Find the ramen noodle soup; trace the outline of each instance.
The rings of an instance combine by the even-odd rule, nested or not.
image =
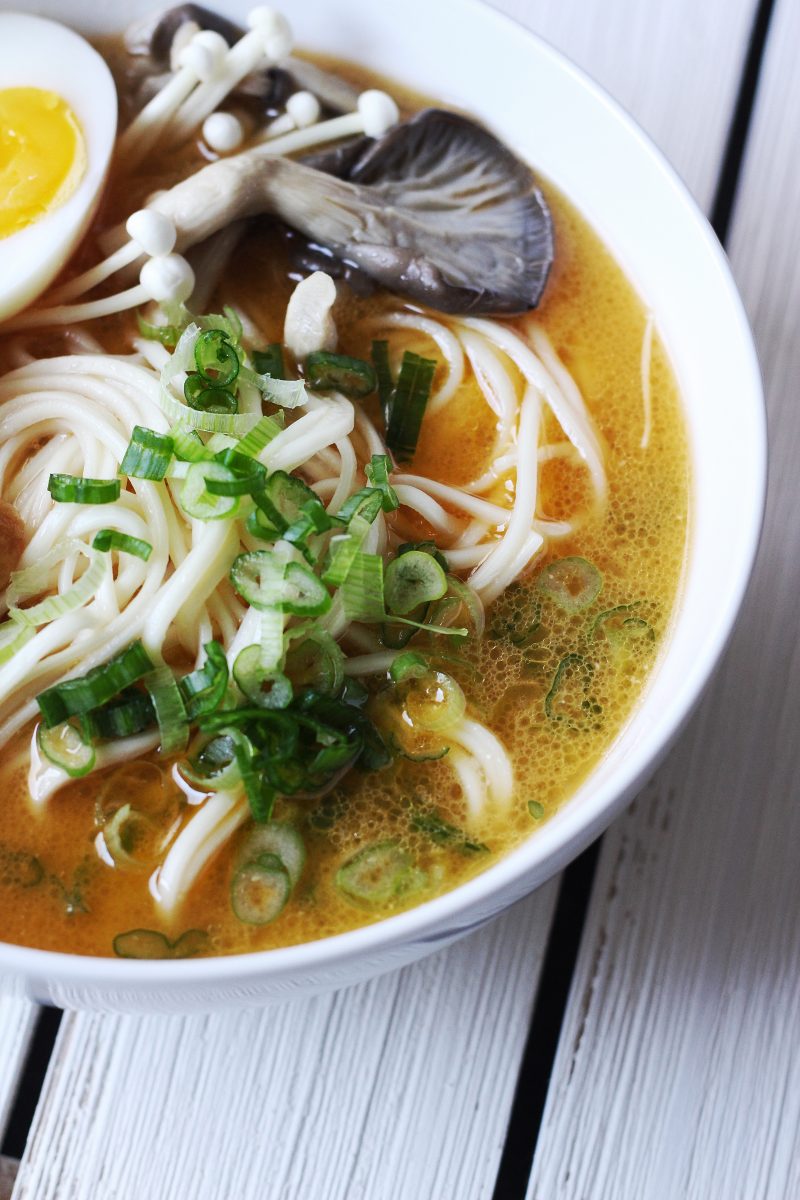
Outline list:
[[[6,617],[0,627],[0,727],[4,819],[0,842],[0,939],[47,949],[130,958],[175,958],[266,949],[330,936],[425,902],[485,870],[541,827],[595,767],[631,715],[668,635],[688,540],[688,453],[676,384],[654,320],[602,242],[566,199],[471,118],[432,107],[355,67],[297,56],[284,18],[258,9],[246,30],[192,4],[161,15],[100,47],[120,94],[120,125],[102,199],[85,236],[42,292],[17,302],[0,329],[0,571]],[[57,91],[81,130],[77,101]]]

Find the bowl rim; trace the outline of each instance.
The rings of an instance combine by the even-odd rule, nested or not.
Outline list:
[[[756,499],[747,525],[737,531],[737,570],[706,641],[665,711],[660,714],[656,739],[651,734],[592,795],[583,797],[579,805],[563,804],[556,829],[552,818],[502,859],[451,891],[406,910],[340,934],[281,948],[184,960],[128,960],[39,949],[0,941],[0,974],[46,980],[49,985],[119,987],[135,992],[193,985],[225,986],[246,979],[263,981],[319,971],[404,944],[446,942],[487,922],[510,903],[535,889],[584,849],[628,803],[633,791],[671,745],[691,713],[728,642],[752,572],[763,519],[767,474],[766,416],[760,370],[747,316],[723,249],[706,218],[675,169],[629,113],[604,88],[545,39],[481,0],[460,0],[458,5],[502,26],[570,78],[570,82],[606,110],[626,132],[634,155],[647,157],[674,198],[688,213],[721,289],[726,293],[746,373],[740,389],[752,396],[750,458],[752,492]],[[480,913],[479,919],[459,924],[459,915]],[[680,618],[680,598],[673,613],[673,623]]]

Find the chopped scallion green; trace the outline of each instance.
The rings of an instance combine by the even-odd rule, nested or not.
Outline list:
[[[133,430],[130,442],[126,450],[119,468],[121,474],[131,477],[159,481],[166,476],[174,451],[174,444],[171,436],[162,434],[146,427],[136,425]]]
[[[36,699],[46,725],[50,728],[68,720],[71,716],[87,713],[108,702],[130,685],[141,679],[153,670],[153,663],[140,641],[136,641],[108,662],[91,670],[83,677],[68,680],[45,690]]]
[[[152,545],[147,541],[120,532],[112,529],[101,529],[96,533],[92,543],[92,548],[102,552],[115,550],[133,555],[147,561],[152,553]]]
[[[95,479],[55,473],[49,476],[48,489],[54,501],[67,503],[90,504],[105,504],[115,502],[120,496],[121,488],[120,479]]]
[[[273,379],[286,379],[284,361],[283,348],[280,343],[272,343],[262,350],[252,350],[251,357],[254,369],[260,374],[269,376]]]
[[[403,356],[397,384],[391,400],[389,419],[386,432],[386,443],[397,461],[408,461],[413,459],[436,368],[436,361],[424,358],[407,350]]]
[[[305,361],[305,371],[309,386],[317,390],[335,390],[351,398],[364,398],[377,388],[377,379],[375,371],[371,364],[363,360],[349,356],[337,354],[326,351],[317,351],[308,355]]]

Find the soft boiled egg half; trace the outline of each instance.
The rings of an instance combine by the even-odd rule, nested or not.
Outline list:
[[[84,234],[98,202],[112,154],[117,126],[117,95],[111,73],[100,55],[80,36],[56,22],[24,14],[0,13],[0,272],[0,321],[30,304],[56,277]]]

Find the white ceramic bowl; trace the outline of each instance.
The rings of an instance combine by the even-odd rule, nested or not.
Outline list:
[[[300,45],[360,61],[421,91],[471,110],[568,195],[603,237],[655,315],[682,387],[694,469],[690,551],[682,595],[669,641],[637,711],[604,760],[561,810],[512,854],[470,882],[437,899],[363,929],[306,945],[242,956],[174,962],[139,962],[84,958],[0,944],[0,977],[24,994],[63,1006],[129,1010],[193,1010],[251,1004],[345,986],[410,962],[484,924],[566,865],[608,825],[652,772],[689,715],[729,636],[750,572],[762,516],[766,454],[763,404],[758,367],[746,318],[721,247],[679,179],[629,117],[598,87],[555,51],[477,0],[404,0],[402,22],[392,18],[393,7],[361,0],[295,0],[287,7]],[[68,22],[89,33],[109,31],[153,6],[140,0],[103,6],[84,0],[38,0],[17,6]],[[229,0],[209,0],[215,8],[243,17],[247,5]]]

